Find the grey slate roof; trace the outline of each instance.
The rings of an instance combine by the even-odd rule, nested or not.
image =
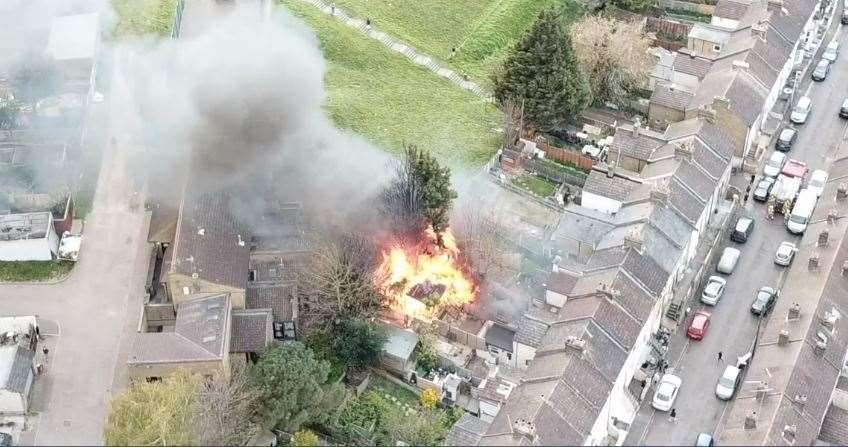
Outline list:
[[[677,180],[673,179],[669,186],[670,193],[669,196],[669,204],[677,210],[690,224],[695,225],[703,212],[704,206],[703,202],[686,188]]]
[[[565,295],[570,294],[579,278],[576,276],[563,272],[551,272],[546,283],[548,290]]]
[[[4,347],[4,349],[14,350],[14,354],[9,356],[11,363],[8,368],[8,376],[4,378],[1,389],[20,394],[26,392],[27,382],[32,371],[35,352],[18,345]]]
[[[682,53],[678,53],[674,60],[673,67],[674,71],[698,77],[700,79],[704,79],[712,64],[711,60]]]
[[[661,140],[645,134],[646,131],[640,130],[638,135],[634,135],[632,130],[621,128],[617,128],[611,146],[610,153],[616,153],[619,149],[623,155],[632,157],[641,160],[647,160],[653,152],[665,143]]]
[[[652,104],[654,104],[670,108],[675,110],[684,111],[691,100],[694,96],[694,94],[672,85],[657,85],[653,91],[650,100]]]
[[[228,348],[225,343],[229,336],[228,330],[230,318],[230,298],[228,293],[189,299],[182,303],[177,310],[175,328],[173,332],[146,333],[138,333],[128,357],[128,364],[188,362],[206,360],[220,360],[225,355]]]
[[[230,195],[225,192],[206,192],[193,190],[190,184],[182,204],[179,224],[174,243],[174,256],[171,268],[177,273],[189,276],[196,273],[199,278],[215,284],[244,289],[246,285],[249,250],[247,244],[248,236],[231,212]],[[243,243],[239,245],[239,237]]]
[[[272,310],[273,321],[278,322],[293,321],[293,301],[295,298],[295,284],[291,282],[278,284],[253,284],[249,285],[246,291],[246,308],[251,309],[257,309],[268,308]]]
[[[595,322],[599,327],[603,328],[620,344],[628,350],[632,348],[637,338],[642,326],[639,322],[625,312],[620,306],[613,304],[607,300],[603,300],[594,317]]]
[[[230,345],[230,352],[237,353],[259,353],[263,352],[273,339],[273,322],[271,309],[252,309],[248,310],[234,310],[232,314],[232,330]]]
[[[645,225],[642,231],[642,236],[645,242],[643,243],[644,251],[644,255],[658,264],[666,273],[671,274],[675,268],[682,253],[683,245],[679,246],[662,232],[650,225]]]
[[[669,274],[664,271],[660,265],[648,257],[643,255],[632,249],[630,249],[621,266],[639,282],[655,295],[660,295],[667,282]]]
[[[588,192],[594,194],[621,202],[626,201],[631,192],[637,188],[640,184],[624,178],[617,176],[610,177],[605,173],[593,170],[590,173],[583,188],[584,193]]]
[[[485,332],[485,341],[488,345],[492,345],[509,352],[513,352],[513,342],[515,335],[515,331],[499,324],[494,324]]]
[[[457,421],[448,433],[443,444],[445,446],[474,446],[478,444],[482,436],[486,431],[490,424],[468,413],[464,413],[461,418]]]
[[[732,98],[730,101],[730,110],[745,121],[749,126],[753,125],[762,112],[768,92],[761,85],[744,74],[740,74],[734,80],[726,94],[727,98]]]
[[[612,284],[612,288],[620,293],[615,299],[616,303],[626,310],[628,314],[643,323],[646,321],[655,303],[656,298],[652,296],[646,289],[635,281],[625,272],[619,272]]]
[[[675,178],[691,191],[697,195],[702,202],[706,202],[714,193],[718,182],[712,179],[695,165],[686,161],[682,161],[675,173]]]
[[[717,125],[706,121],[702,120],[699,130],[697,134],[700,139],[709,146],[722,158],[729,161],[734,154],[736,144],[731,136]]]
[[[740,20],[745,14],[748,9],[749,4],[730,0],[720,0],[716,5],[713,16],[725,18],[733,20]]]
[[[828,409],[821,427],[818,439],[837,445],[848,445],[848,411],[831,404]]]
[[[524,314],[518,323],[518,330],[515,337],[515,341],[522,344],[533,347],[538,347],[542,340],[548,328],[547,324]]]
[[[650,219],[650,225],[655,228],[668,238],[674,241],[678,246],[683,247],[689,242],[694,227],[682,218],[683,217],[667,206],[660,205],[655,207]]]
[[[712,178],[717,180],[721,178],[727,168],[728,163],[720,157],[707,146],[699,139],[693,139],[693,160],[711,176]]]

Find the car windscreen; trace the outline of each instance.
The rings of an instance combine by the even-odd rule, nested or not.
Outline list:
[[[734,388],[735,384],[735,382],[733,379],[726,376],[722,376],[719,381],[719,385],[720,385],[726,388]]]
[[[796,214],[792,214],[789,219],[791,223],[792,222],[800,225],[804,225],[806,224],[808,219],[806,217],[797,215]]]
[[[794,132],[790,129],[784,129],[781,133],[779,139],[779,140],[783,142],[787,142],[791,141],[792,137],[794,136]]]

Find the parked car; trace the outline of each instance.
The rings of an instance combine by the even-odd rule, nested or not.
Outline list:
[[[774,307],[778,294],[776,290],[770,287],[765,286],[760,288],[751,307],[751,312],[756,315],[765,315]]]
[[[839,117],[844,118],[848,118],[848,99],[845,99],[842,104],[840,108],[839,115]],[[848,12],[848,10],[845,11]]]
[[[714,445],[713,436],[709,434],[705,433],[701,433],[697,436],[695,447],[711,447]]]
[[[818,198],[813,190],[805,189],[798,194],[789,217],[786,221],[786,227],[791,233],[798,234],[804,233],[817,203]]]
[[[716,305],[723,295],[726,285],[726,280],[718,276],[710,276],[706,284],[702,293],[701,302],[708,305]]]
[[[772,177],[763,177],[758,183],[754,191],[753,196],[754,200],[761,201],[766,201],[775,183],[776,179]]]
[[[732,274],[738,262],[739,258],[741,254],[740,250],[732,247],[726,247],[723,251],[722,255],[717,265],[717,271],[720,273],[728,274],[728,275]]]
[[[692,340],[701,340],[706,336],[710,323],[711,313],[703,310],[700,310],[695,312],[685,334]]]
[[[848,24],[848,8],[847,8],[845,9],[844,9],[840,20],[841,24],[845,25]]]
[[[802,96],[799,100],[792,112],[790,116],[790,121],[797,124],[801,124],[805,123],[811,111],[812,107],[812,103],[810,98],[806,96]]]
[[[735,226],[733,231],[731,232],[730,239],[735,242],[741,243],[745,243],[750,236],[753,231],[754,227],[754,220],[748,217],[743,216],[738,219]]]
[[[797,138],[798,134],[797,130],[790,127],[786,127],[781,131],[775,144],[775,149],[780,151],[785,152],[789,151]]]
[[[822,59],[831,62],[829,63],[834,63],[838,57],[839,51],[839,46],[840,46],[838,41],[834,40],[828,44],[824,51],[822,55]]]
[[[669,411],[672,407],[677,397],[683,380],[679,377],[671,374],[665,374],[658,385],[652,401],[652,405],[656,410],[663,411]]]
[[[830,61],[823,59],[818,62],[818,63],[813,71],[811,76],[813,81],[824,81],[829,73],[830,67]]]
[[[828,179],[828,172],[820,169],[812,172],[809,183],[807,189],[811,190],[815,193],[817,197],[821,197],[826,183]]]
[[[730,400],[735,393],[742,379],[741,370],[736,366],[728,365],[719,379],[715,391],[717,398],[724,400]]]
[[[794,256],[798,249],[797,249],[796,245],[790,242],[784,241],[779,246],[775,254],[774,263],[783,266],[788,266],[793,262]]]
[[[776,151],[771,154],[764,167],[763,171],[764,177],[769,177],[774,178],[780,173],[784,166],[786,162],[787,158],[785,154],[781,152]]]
[[[781,173],[786,176],[790,177],[799,178],[803,180],[805,178],[808,171],[807,164],[801,161],[793,159],[788,159],[783,166]]]

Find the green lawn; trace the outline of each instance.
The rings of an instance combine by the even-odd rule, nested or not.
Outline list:
[[[556,190],[556,185],[540,177],[529,174],[523,174],[515,182],[518,186],[531,192],[540,197],[545,198],[553,195]]]
[[[581,8],[576,1],[568,0],[336,0],[337,6],[360,18],[370,18],[376,28],[408,43],[417,49],[449,64],[458,71],[485,85],[489,85],[489,75],[494,67],[502,60],[506,52],[534,21],[540,10],[552,4],[562,4],[569,23],[581,14]],[[457,48],[457,54],[451,58],[451,48]]]
[[[502,138],[498,131],[502,118],[497,108],[469,92],[463,91],[449,81],[413,64],[403,56],[322,13],[299,0],[280,0],[295,16],[299,17],[314,29],[319,38],[328,66],[325,82],[328,96],[326,106],[329,115],[342,128],[363,136],[375,144],[393,153],[400,152],[403,143],[414,143],[435,153],[442,161],[468,166],[480,166],[494,154]]]
[[[118,21],[114,33],[116,37],[131,35],[144,35],[151,34],[163,37],[170,36],[174,25],[175,13],[180,0],[112,0],[112,5],[118,16]]]
[[[73,266],[73,263],[64,261],[24,261],[20,262],[0,262],[0,282],[30,282],[45,281],[58,278],[68,274]]]

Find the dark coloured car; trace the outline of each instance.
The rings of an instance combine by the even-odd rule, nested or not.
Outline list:
[[[748,239],[753,231],[754,227],[754,220],[748,217],[743,216],[738,219],[735,226],[733,231],[731,232],[730,239],[735,242],[741,243],[745,243]]]
[[[848,25],[848,10],[844,10],[843,12],[840,20],[843,25]]]
[[[770,287],[761,287],[757,294],[755,299],[751,306],[751,312],[755,315],[761,316],[766,314],[771,311],[775,304],[779,293],[774,289]]]
[[[775,183],[775,178],[769,177],[765,177],[759,181],[753,193],[753,197],[755,200],[763,202],[767,200],[771,190]]]
[[[797,138],[798,134],[797,130],[793,128],[787,127],[782,130],[775,144],[775,149],[780,151],[785,152],[789,151]]]

